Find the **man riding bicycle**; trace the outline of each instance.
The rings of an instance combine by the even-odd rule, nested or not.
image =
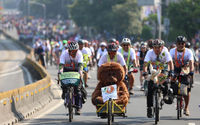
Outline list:
[[[64,52],[62,54],[60,58],[60,68],[59,72],[61,73],[62,72],[75,71],[79,72],[81,77],[82,77],[82,69],[81,71],[83,62],[83,56],[80,50],[78,50],[79,48],[79,46],[77,42],[72,41],[68,43],[68,50],[67,50]],[[82,108],[80,103],[82,98],[81,88],[82,89],[83,89],[82,86],[82,82],[80,82],[80,84],[76,87],[75,88],[75,95],[76,93],[75,101],[76,106],[77,104],[76,112],[74,112],[78,115],[80,115],[80,109]],[[63,88],[62,99],[66,98],[65,97],[65,92]]]
[[[193,78],[194,70],[194,65],[193,61],[194,61],[193,55],[191,50],[185,47],[187,40],[184,36],[178,36],[176,40],[176,45],[177,47],[170,50],[171,57],[173,58],[174,62],[174,72],[177,77],[180,74],[181,70],[184,65],[189,63],[188,68],[189,66],[189,77],[190,75],[192,79]],[[189,116],[189,108],[188,108],[190,97],[191,88],[188,88],[188,95],[186,96],[184,96],[185,104],[184,110],[184,114],[187,116]],[[185,81],[188,82],[189,84],[189,81]]]
[[[124,59],[122,55],[120,54],[122,53],[117,52],[118,46],[114,43],[110,43],[107,48],[107,50],[108,52],[103,55],[100,59],[98,63],[98,67],[99,67],[103,64],[107,62],[116,62],[121,64],[121,67],[122,65],[126,74],[127,71],[126,64]]]
[[[146,55],[144,60],[144,64],[143,71],[144,76],[148,74],[147,71],[148,63],[150,62],[153,66],[154,69],[159,69],[160,67],[160,66],[156,64],[160,63],[163,64],[167,63],[167,65],[162,71],[162,72],[169,69],[169,74],[170,76],[172,72],[173,74],[173,64],[172,59],[168,50],[164,49],[164,41],[157,39],[155,41],[154,39],[152,46],[153,44],[153,49],[149,50]],[[147,117],[149,118],[153,117],[152,113],[153,99],[153,87],[154,83],[151,79],[149,82],[148,80],[148,85],[147,102]]]

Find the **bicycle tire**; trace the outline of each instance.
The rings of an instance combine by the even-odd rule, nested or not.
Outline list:
[[[181,101],[179,96],[178,98],[177,96],[177,119],[179,120],[180,119],[181,111],[181,102],[179,101]]]
[[[154,106],[155,110],[154,108],[155,116],[155,124],[157,124],[159,120],[159,104],[158,99],[159,101],[159,95],[158,94],[160,93],[156,92],[155,93],[154,97],[155,95],[155,108]]]
[[[73,116],[73,103],[72,105],[73,99],[73,93],[72,88],[69,88],[69,102],[68,106],[69,116],[69,122],[72,122]]]
[[[112,99],[109,99],[108,104],[108,125],[112,125],[112,121],[113,121],[115,120],[112,118]],[[113,120],[112,120],[112,119],[113,119]]]

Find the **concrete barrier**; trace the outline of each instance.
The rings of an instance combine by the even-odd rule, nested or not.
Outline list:
[[[17,89],[12,90],[5,92],[1,92],[0,95],[0,124],[5,125],[13,124],[17,122],[26,118],[35,112],[42,108],[47,104],[52,101],[53,97],[50,86],[51,86],[52,82],[50,76],[46,71],[41,65],[34,61],[33,49],[23,44],[4,31],[1,31],[2,33],[13,40],[18,43],[26,49],[30,54],[26,57],[25,62],[25,63],[29,63],[31,67],[29,68],[34,68],[39,74],[42,79],[36,82]]]

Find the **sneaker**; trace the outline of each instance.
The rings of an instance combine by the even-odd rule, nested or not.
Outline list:
[[[152,118],[153,116],[152,112],[152,108],[150,107],[148,107],[147,110],[147,116],[148,118]]]
[[[133,89],[130,89],[129,92],[130,95],[134,95],[134,93]]]
[[[144,91],[144,87],[142,86],[141,85],[140,91]]]
[[[187,116],[191,115],[190,114],[189,109],[184,109],[184,114]]]
[[[80,109],[75,109],[75,115],[80,115]]]

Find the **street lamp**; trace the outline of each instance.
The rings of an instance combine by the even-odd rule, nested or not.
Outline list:
[[[29,4],[33,4],[38,5],[42,7],[43,7],[43,18],[46,19],[46,5],[42,3],[41,3],[30,1]],[[30,12],[30,6],[28,11]]]

